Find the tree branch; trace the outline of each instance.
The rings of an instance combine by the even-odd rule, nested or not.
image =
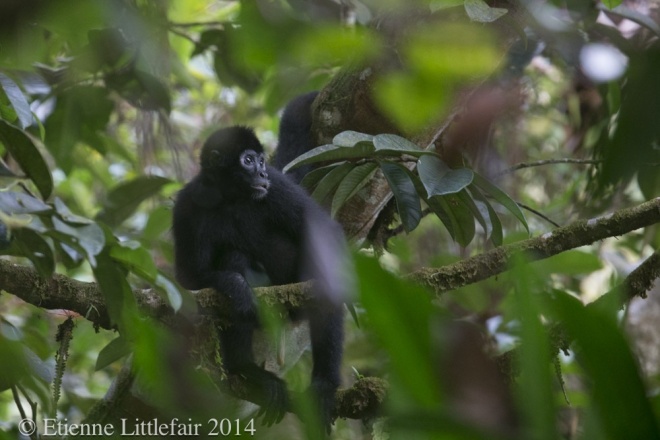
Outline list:
[[[532,162],[522,162],[508,168],[497,173],[494,177],[498,177],[504,175],[509,174],[521,169],[542,166],[552,164],[568,164],[566,163],[581,165],[595,165],[600,164],[604,161],[600,160],[583,159],[562,158],[556,159],[543,160]]]
[[[507,270],[511,261],[515,256],[524,255],[528,261],[541,260],[571,249],[590,244],[609,237],[618,236],[660,222],[660,198],[656,198],[642,204],[593,219],[576,221],[570,225],[560,228],[537,237],[494,249],[488,252],[466,259],[454,264],[438,268],[422,268],[408,275],[407,278],[425,286],[432,288],[438,293],[456,289],[491,277]]]
[[[589,244],[605,238],[619,235],[660,222],[660,197],[650,201],[595,219],[578,221],[570,225],[531,239],[498,248],[454,264],[438,268],[423,268],[407,276],[411,280],[431,288],[439,293],[477,282],[506,271],[512,258],[523,253],[530,261],[544,259],[570,249]],[[103,296],[96,283],[84,283],[56,273],[50,280],[41,279],[35,269],[0,260],[0,288],[36,306],[47,309],[64,309],[74,311],[102,328],[111,329],[108,313]],[[337,397],[340,417],[360,418],[369,414],[382,402],[385,394],[384,381],[372,382],[362,380],[350,389],[339,392]],[[291,309],[303,306],[309,301],[310,282],[254,289],[256,296],[268,305],[279,304]],[[169,325],[176,325],[177,316],[165,301],[152,290],[135,289],[134,293],[138,306],[142,313]],[[660,274],[660,253],[657,252],[627,278],[624,287],[628,297],[642,295]],[[195,297],[201,307],[212,307],[221,313],[228,308],[222,306],[227,299],[211,289],[205,289],[196,293]]]

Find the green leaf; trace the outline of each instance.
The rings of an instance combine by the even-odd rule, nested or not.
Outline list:
[[[490,7],[484,0],[465,0],[464,5],[466,11],[469,18],[473,21],[481,23],[489,23],[495,21],[507,13],[508,9]]]
[[[534,263],[535,270],[541,273],[552,274],[561,274],[567,276],[592,273],[602,268],[602,263],[599,257],[595,254],[576,250],[569,250],[556,255],[544,260],[539,261]]]
[[[55,241],[54,244],[60,262],[68,269],[72,269],[78,267],[84,260],[83,252],[61,241]]]
[[[331,215],[334,217],[340,208],[363,187],[367,184],[377,169],[378,164],[371,162],[356,166],[345,176],[339,184],[337,190],[334,195],[331,206]]]
[[[333,139],[332,144],[336,146],[343,147],[352,147],[361,142],[369,142],[373,143],[374,136],[367,134],[362,133],[348,130],[340,133],[336,135]]]
[[[464,189],[456,194],[456,195],[467,209],[469,210],[472,215],[480,224],[488,236],[489,232],[492,228],[490,224],[486,219],[489,215],[484,216],[466,189]]]
[[[16,116],[20,122],[21,127],[25,128],[31,125],[34,120],[29,104],[23,93],[19,87],[11,78],[0,72],[0,92],[3,92],[7,99],[13,111],[9,113],[14,113],[14,118],[5,117],[2,107],[4,107],[4,99],[2,99],[2,94],[0,94],[0,115],[10,122],[14,122]]]
[[[96,267],[93,267],[93,272],[105,300],[112,324],[117,325],[124,336],[129,336],[132,329],[127,323],[132,321],[132,318],[137,316],[137,305],[132,290],[126,279],[126,273],[121,265],[111,258],[109,248],[106,246],[98,256]]]
[[[58,95],[55,109],[45,122],[45,129],[46,133],[45,144],[55,159],[58,165],[65,173],[69,173],[73,166],[72,158],[75,146],[80,142],[84,142],[96,149],[101,149],[106,147],[99,138],[98,133],[103,131],[107,125],[114,107],[114,103],[108,96],[109,90],[101,87],[91,86],[75,86]]]
[[[54,202],[54,206],[57,213],[64,221],[74,224],[78,225],[82,225],[93,224],[93,220],[80,216],[73,214],[63,201],[59,197],[55,197]]]
[[[114,188],[109,194],[106,202],[102,211],[98,214],[97,218],[112,227],[116,227],[132,215],[143,201],[159,193],[163,186],[171,182],[169,179],[157,176],[142,176],[121,184]]]
[[[660,439],[660,429],[647,396],[647,392],[640,374],[637,360],[631,351],[626,338],[616,320],[600,310],[584,306],[578,299],[562,292],[557,292],[551,304],[556,314],[580,348],[576,353],[577,358],[591,380],[589,388],[599,415],[599,420],[604,426],[609,438],[618,439]]]
[[[339,184],[355,165],[349,162],[346,162],[341,165],[336,167],[324,176],[316,187],[311,196],[318,202],[321,203],[332,193]]]
[[[475,202],[480,210],[486,209],[488,215],[489,223],[491,226],[491,230],[488,234],[488,237],[495,246],[500,246],[503,242],[503,230],[501,222],[497,213],[489,202],[474,183],[469,186],[469,190],[475,200]]]
[[[182,304],[182,296],[181,292],[175,283],[163,274],[159,272],[156,276],[155,284],[159,290],[163,291],[167,296],[169,304],[171,305],[175,312],[181,308]]]
[[[131,271],[137,275],[151,283],[155,282],[158,272],[155,264],[148,250],[143,247],[137,242],[125,242],[111,247],[110,252],[111,258],[123,264]]]
[[[3,334],[0,338],[0,356],[4,359],[11,360],[11,362],[6,362],[3,366],[3,373],[0,377],[0,393],[19,383],[30,373],[28,363],[26,359],[25,346],[20,342],[7,338]]]
[[[516,203],[502,190],[478,174],[474,172],[474,183],[480,190],[494,198],[499,203],[512,213],[523,225],[529,234],[529,228],[524,215]]]
[[[119,336],[107,344],[99,353],[96,361],[95,370],[93,371],[98,371],[108,366],[114,362],[126,356],[131,353],[131,347],[123,336]]]
[[[83,250],[92,267],[96,267],[96,261],[95,257],[102,251],[105,244],[105,236],[101,228],[95,223],[81,226],[73,227],[61,221],[57,218],[53,216],[52,220],[55,231],[49,231],[48,234],[60,239],[75,248]]]
[[[26,257],[31,261],[35,268],[43,278],[50,278],[54,271],[55,267],[55,263],[53,251],[48,242],[39,234],[27,228],[20,228],[13,231],[13,239],[11,248],[6,251],[13,255],[20,255]],[[17,252],[11,252],[12,248],[17,250]]]
[[[492,231],[489,237],[492,243],[496,246],[501,246],[503,242],[503,229],[501,221],[497,213],[492,206],[487,200],[483,200],[485,201],[479,202],[485,206],[487,210],[489,215],[490,223],[492,226]]]
[[[457,193],[466,187],[472,182],[474,175],[473,171],[467,168],[451,169],[438,157],[428,155],[423,156],[419,159],[417,168],[421,181],[426,189],[428,197],[438,196]]]
[[[431,407],[440,401],[440,386],[434,360],[435,353],[432,347],[431,327],[434,313],[429,294],[417,286],[406,283],[380,267],[376,260],[357,254],[355,259],[361,302],[367,312],[368,322],[386,350],[390,353],[393,373],[406,391],[414,400],[425,407]]]
[[[164,206],[160,206],[155,209],[149,214],[149,218],[141,236],[141,240],[145,240],[149,241],[158,239],[160,237],[171,228],[172,220],[172,213],[171,208]]]
[[[313,149],[299,156],[284,167],[283,172],[287,172],[291,168],[307,164],[328,161],[335,161],[368,157],[375,151],[375,147],[369,142],[358,142],[354,147],[341,147],[330,144],[324,145]]]
[[[394,195],[396,201],[398,213],[404,228],[408,232],[414,230],[420,222],[422,216],[420,200],[413,181],[416,177],[412,175],[408,169],[399,164],[388,162],[381,162],[380,167],[384,174]]]
[[[423,155],[436,155],[435,152],[422,150],[415,144],[404,138],[403,137],[391,134],[381,134],[374,137],[373,142],[376,149],[376,155],[387,155],[400,156],[404,154],[419,157]]]
[[[153,110],[164,109],[168,114],[171,110],[171,103],[169,91],[160,79],[149,73],[139,70],[135,70],[134,75],[144,91],[144,95],[137,103],[138,107]]]
[[[52,208],[40,200],[29,195],[22,193],[10,191],[0,191],[0,210],[7,214],[19,214],[40,213],[44,213],[52,210]]]
[[[476,231],[474,218],[469,208],[465,205],[457,194],[450,194],[443,196],[437,196],[433,197],[441,200],[444,204],[445,210],[449,215],[452,222],[452,227],[455,233],[455,238],[458,244],[465,247],[473,240]]]
[[[4,121],[0,120],[0,140],[7,150],[20,166],[27,176],[32,180],[39,191],[43,199],[47,199],[51,194],[53,187],[52,177],[49,169],[43,157],[28,135],[20,129]]]
[[[305,175],[300,184],[300,185],[309,190],[310,190],[316,186],[322,178],[336,167],[342,165],[343,161],[339,163],[336,163],[322,167],[317,168],[311,171]]]
[[[516,315],[519,320],[521,340],[520,353],[520,390],[519,394],[522,415],[526,416],[532,438],[543,440],[553,440],[558,439],[553,386],[550,365],[551,367],[550,345],[547,333],[541,321],[541,312],[538,297],[538,289],[543,283],[520,258],[515,262],[511,273],[514,286],[514,300]]]
[[[454,226],[456,222],[455,218],[453,219],[451,215],[448,213],[446,203],[442,201],[441,197],[436,197],[427,199],[425,194],[421,197],[424,197],[426,202],[431,210],[441,221],[454,241],[456,241],[456,234]],[[419,195],[419,188],[418,193]]]
[[[396,71],[378,77],[374,84],[374,99],[380,110],[406,132],[413,133],[418,132],[437,119],[442,113],[448,103],[451,93],[447,82],[439,82],[438,77],[430,78],[420,75],[415,72],[406,72]]]

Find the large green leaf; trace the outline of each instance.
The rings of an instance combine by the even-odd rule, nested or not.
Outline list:
[[[437,155],[433,152],[424,150],[420,148],[415,144],[408,140],[400,136],[392,134],[381,134],[373,137],[373,143],[376,149],[376,154],[379,155],[400,156],[404,154],[416,157],[419,157],[423,155]]]
[[[176,283],[175,283],[166,276],[159,272],[156,277],[155,284],[159,291],[164,292],[167,296],[168,301],[174,310],[177,311],[181,308],[183,300],[181,291],[179,289]]]
[[[335,161],[368,157],[376,150],[371,142],[360,142],[352,147],[342,147],[330,144],[317,147],[299,156],[284,167],[283,171],[286,172],[290,169],[302,165],[327,161]]]
[[[92,269],[96,280],[104,297],[110,318],[113,325],[118,325],[123,336],[130,337],[132,328],[128,323],[133,321],[133,317],[137,317],[137,304],[130,286],[126,278],[127,273],[120,263],[117,263],[110,255],[109,247],[106,246],[102,252],[97,256],[97,266]]]
[[[45,144],[55,159],[59,167],[66,173],[70,172],[73,166],[73,154],[76,144],[83,142],[102,152],[106,147],[103,141],[98,134],[106,128],[115,104],[108,97],[109,91],[105,88],[94,86],[75,86],[58,95],[55,109],[45,122],[45,129],[46,133]]]
[[[165,110],[168,114],[171,110],[171,103],[169,90],[161,80],[155,76],[147,72],[135,69],[134,73],[135,77],[143,90],[144,95],[137,101],[137,105],[141,108],[152,110]]]
[[[488,219],[489,216],[487,214],[484,216],[479,208],[466,189],[465,189],[455,194],[470,212],[474,218],[478,221],[486,233],[487,237],[492,228],[492,227]]]
[[[469,190],[475,200],[475,202],[481,211],[485,211],[484,216],[485,217],[487,212],[488,219],[492,230],[488,232],[488,237],[495,246],[500,246],[503,241],[503,230],[501,222],[497,213],[475,184],[474,183],[469,186]]]
[[[569,250],[553,256],[547,259],[541,260],[533,263],[536,271],[547,274],[560,274],[564,276],[568,276],[584,274],[588,274],[601,269],[603,265],[601,260],[597,254],[576,250]]]
[[[95,223],[74,227],[64,222],[60,221],[57,217],[53,217],[52,221],[54,229],[49,231],[47,234],[59,239],[74,248],[83,250],[92,267],[96,267],[96,261],[95,257],[102,251],[105,244],[105,236],[102,229]]]
[[[40,200],[27,194],[10,191],[0,191],[0,211],[2,211],[6,214],[19,214],[44,213],[53,209],[51,207]]]
[[[429,294],[417,286],[406,283],[381,268],[376,260],[357,254],[355,259],[361,302],[367,312],[368,321],[385,349],[389,352],[393,371],[398,383],[404,384],[403,389],[417,402],[427,408],[438,404],[441,398],[440,387],[433,348],[431,331],[434,313]]]
[[[34,120],[29,104],[23,93],[19,87],[11,78],[0,72],[0,115],[9,122],[13,122],[18,119],[22,128],[30,126]],[[13,118],[11,117],[13,112]]]
[[[456,234],[456,241],[462,246],[466,246],[471,243],[475,235],[476,230],[475,225],[475,220],[473,214],[457,194],[449,194],[444,196],[435,196],[435,198],[440,198],[446,203],[447,209],[454,224],[453,226]]]
[[[373,142],[374,136],[367,134],[348,130],[340,133],[336,135],[333,139],[332,144],[336,146],[343,147],[351,147],[355,146],[358,142]]]
[[[139,239],[149,241],[158,239],[170,229],[172,224],[172,212],[170,207],[164,206],[160,206],[155,209],[149,214],[149,218]]]
[[[471,242],[475,234],[475,229],[474,218],[469,209],[455,193],[443,196],[435,196],[428,199],[429,206],[436,215],[441,219],[452,235],[456,242],[465,247]]]
[[[436,197],[425,200],[431,210],[441,221],[454,241],[456,241],[456,233],[454,227],[455,221],[446,210],[446,203],[442,203],[440,197]]]
[[[95,371],[98,371],[118,360],[128,355],[131,351],[131,347],[123,336],[119,336],[111,341],[104,347],[100,351],[96,360]]]
[[[442,160],[435,156],[429,155],[425,155],[419,159],[417,168],[421,181],[426,189],[428,197],[439,196],[457,193],[466,187],[472,182],[474,174],[472,170],[466,168],[454,169],[450,169]]]
[[[123,264],[134,273],[147,281],[151,283],[155,282],[158,272],[155,264],[148,250],[143,247],[137,242],[127,242],[112,246],[110,251],[110,255],[114,260]]]
[[[142,176],[127,182],[123,183],[114,188],[109,194],[103,210],[98,214],[97,218],[112,227],[117,226],[131,216],[143,201],[159,193],[163,186],[171,182],[169,179],[157,176]]]
[[[499,203],[512,213],[523,225],[529,233],[529,228],[524,215],[518,206],[506,193],[483,177],[476,173],[474,173],[474,183],[480,190],[494,198]]]
[[[52,177],[49,169],[43,157],[28,135],[20,129],[0,119],[0,140],[7,150],[20,166],[27,176],[32,180],[39,191],[43,199],[47,199],[51,194],[53,187]]]
[[[508,11],[507,9],[490,7],[484,0],[465,0],[464,5],[466,11],[470,19],[473,21],[481,23],[489,23],[494,21],[505,15]]]
[[[49,243],[39,234],[30,229],[24,228],[20,228],[13,231],[13,241],[11,247],[19,252],[11,252],[12,255],[20,255],[29,259],[43,278],[50,278],[54,271],[55,267],[55,263],[53,251]]]
[[[311,171],[304,176],[300,184],[300,185],[309,190],[315,187],[323,178],[327,174],[335,168],[344,164],[341,162],[339,163],[333,163],[333,164],[317,168]]]
[[[514,286],[514,305],[519,324],[521,340],[519,363],[521,372],[520,376],[519,399],[521,406],[521,413],[526,417],[530,432],[529,438],[544,440],[554,440],[558,438],[552,378],[550,366],[551,362],[549,338],[541,320],[541,310],[538,298],[539,294],[538,289],[543,283],[525,264],[522,259],[518,259],[513,266],[511,274]]]
[[[57,213],[63,220],[69,223],[77,225],[85,225],[94,223],[93,220],[72,213],[68,207],[59,197],[55,197],[54,202],[54,206]]]
[[[334,217],[343,204],[352,197],[362,188],[367,184],[379,166],[374,162],[369,162],[364,164],[356,166],[352,169],[350,171],[340,183],[334,195],[331,206],[331,215]]]
[[[355,165],[349,162],[348,162],[336,167],[324,176],[318,184],[312,194],[313,198],[321,204],[335,189],[348,173],[352,170]]]
[[[647,392],[641,378],[637,361],[630,349],[627,340],[615,318],[595,308],[585,306],[577,299],[562,292],[557,292],[551,304],[555,313],[579,347],[576,353],[576,357],[590,378],[589,388],[599,415],[599,419],[611,439],[660,439],[660,428],[647,396]]]
[[[404,228],[408,233],[416,228],[420,221],[422,216],[420,199],[418,195],[413,181],[416,177],[412,175],[408,169],[399,164],[388,162],[381,162],[380,167],[390,186],[394,195],[396,201],[398,213]]]

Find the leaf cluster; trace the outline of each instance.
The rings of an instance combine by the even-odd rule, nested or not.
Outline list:
[[[490,240],[497,246],[502,245],[503,233],[502,224],[491,200],[495,201],[508,210],[529,230],[525,217],[519,207],[505,192],[474,171],[468,168],[451,169],[437,154],[429,149],[422,149],[408,140],[397,135],[383,134],[374,136],[346,130],[334,137],[333,143],[315,148],[295,159],[285,167],[284,171],[307,164],[323,165],[310,172],[304,178],[301,184],[310,190],[313,197],[321,203],[328,203],[333,215],[366,185],[379,169],[385,176],[396,201],[399,217],[406,231],[410,232],[417,227],[422,217],[422,202],[440,219],[453,239],[462,246],[467,246],[475,237],[475,222],[479,223]]]

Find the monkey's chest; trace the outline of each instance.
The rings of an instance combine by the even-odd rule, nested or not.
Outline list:
[[[269,217],[266,212],[256,209],[250,209],[246,207],[230,216],[225,216],[222,227],[225,233],[221,234],[222,247],[226,251],[238,251],[248,258],[251,263],[263,267],[271,281],[275,284],[283,284],[298,281],[300,277],[301,257],[301,246],[296,236],[289,233],[287,229],[276,220]]]

